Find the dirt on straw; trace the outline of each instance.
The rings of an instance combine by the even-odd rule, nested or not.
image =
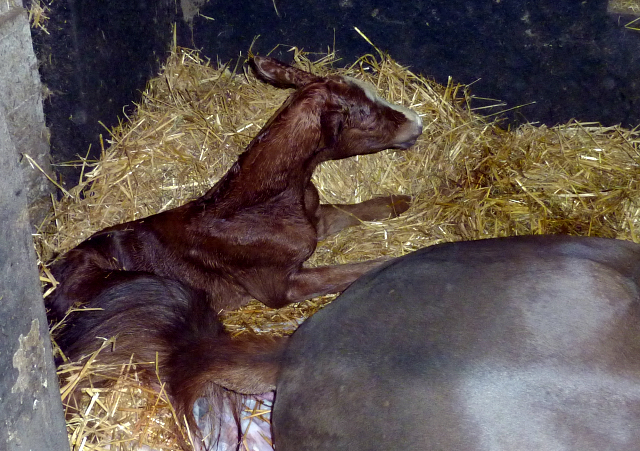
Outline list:
[[[640,217],[640,131],[575,122],[551,128],[529,124],[510,131],[470,110],[466,87],[450,83],[445,87],[414,73],[384,55],[366,55],[349,68],[335,70],[333,53],[314,62],[294,47],[293,54],[296,65],[318,74],[344,74],[370,82],[390,101],[415,109],[424,121],[424,133],[412,150],[383,152],[322,165],[313,177],[324,203],[360,202],[375,196],[399,193],[413,195],[413,206],[398,219],[369,223],[345,231],[320,243],[309,265],[336,264],[387,256],[399,256],[435,243],[515,235],[562,233],[606,237],[637,241]],[[151,81],[135,114],[111,131],[98,162],[84,161],[82,183],[55,205],[36,240],[41,262],[47,262],[105,227],[173,208],[202,194],[219,179],[289,93],[261,83],[244,67],[234,74],[226,67],[216,68],[192,50],[176,49],[170,56],[161,75]],[[170,425],[176,421],[166,397],[142,387],[133,364],[125,367],[113,390],[88,390],[84,408],[72,414],[67,426],[74,449],[132,449],[141,444],[157,449],[178,449]],[[234,333],[247,332],[287,334],[334,297],[328,296],[272,311],[256,301],[237,311],[222,313],[226,327]],[[76,377],[87,377],[100,370],[99,356],[83,365],[68,364],[59,369],[63,387]],[[41,278],[49,280],[45,270]]]

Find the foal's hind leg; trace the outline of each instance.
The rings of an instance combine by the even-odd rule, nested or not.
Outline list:
[[[318,240],[324,239],[328,236],[336,233],[345,228],[360,224],[363,221],[372,221],[393,218],[398,216],[409,208],[411,200],[411,196],[401,195],[393,195],[386,197],[379,197],[355,204],[327,204],[319,205],[316,214],[317,222],[316,227]]]

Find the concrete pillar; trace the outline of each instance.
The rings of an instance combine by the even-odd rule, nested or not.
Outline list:
[[[42,101],[42,87],[38,71],[38,62],[34,53],[26,11],[12,0],[0,0],[0,110],[4,113],[7,130],[18,154],[22,155],[27,154],[44,170],[52,174],[48,140],[49,134],[45,125]],[[21,165],[25,170],[24,175],[27,191],[27,196],[34,224],[43,218],[43,213],[50,204],[50,193],[54,190],[53,186],[41,172],[31,168],[23,156]]]
[[[0,449],[10,451],[60,451],[69,449],[58,385],[53,362],[48,330],[38,275],[28,210],[28,197],[36,199],[45,195],[49,188],[42,175],[26,169],[19,163],[21,153],[27,153],[46,167],[48,160],[48,154],[41,100],[41,89],[25,11],[8,0],[0,0],[0,331]]]

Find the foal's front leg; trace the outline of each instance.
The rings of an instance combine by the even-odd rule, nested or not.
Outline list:
[[[252,268],[237,279],[250,295],[271,308],[279,308],[289,304],[328,294],[341,292],[362,275],[386,262],[390,259],[385,257],[377,259],[354,263],[310,268],[279,270],[273,265],[261,268]],[[307,218],[316,226],[317,239],[322,239],[347,227],[357,225],[364,221],[380,220],[396,217],[408,209],[412,197],[403,195],[394,195],[376,198],[356,204],[320,205],[317,190],[313,184],[309,182],[304,194],[304,201]]]
[[[356,204],[328,204],[320,205],[316,188],[310,182],[305,193],[305,205],[308,215],[316,227],[318,241],[345,228],[358,225],[363,221],[381,220],[396,217],[408,209],[412,198],[404,195],[394,195],[372,199]],[[285,282],[279,287],[286,287],[284,296],[265,296],[258,299],[272,308],[278,308],[291,303],[298,302],[322,295],[342,292],[352,283],[365,273],[387,262],[389,258],[384,257],[377,259],[361,262],[311,268],[302,268],[288,274]]]
[[[357,225],[364,221],[371,221],[382,220],[396,217],[403,213],[410,207],[411,197],[404,195],[393,195],[385,197],[378,197],[356,204],[325,204],[319,205],[316,213],[317,223],[316,227],[317,231],[317,239],[321,240],[340,231],[345,228]]]
[[[317,233],[317,240],[321,240],[346,228],[360,224],[364,221],[373,221],[394,218],[406,211],[410,207],[411,197],[404,195],[395,195],[374,198],[357,204],[320,204],[317,189],[310,181],[306,187],[304,200],[306,212],[310,220],[314,223]]]

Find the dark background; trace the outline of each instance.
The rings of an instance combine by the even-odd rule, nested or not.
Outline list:
[[[472,92],[475,96],[502,100],[506,105],[502,110],[532,103],[503,114],[505,127],[527,121],[553,125],[573,119],[634,127],[640,125],[640,33],[623,27],[633,18],[607,13],[607,1],[585,0],[449,0],[445,1],[333,0],[275,0],[249,0],[215,1],[205,4],[189,24],[184,20],[180,4],[169,0],[109,0],[69,0],[52,2],[47,34],[34,30],[34,41],[44,84],[53,92],[45,103],[45,112],[51,132],[52,155],[56,163],[77,159],[76,154],[85,155],[91,144],[93,158],[99,154],[99,134],[107,135],[105,128],[116,124],[139,98],[147,80],[157,74],[173,40],[172,23],[177,23],[177,45],[199,49],[214,61],[228,62],[241,56],[242,62],[257,35],[252,51],[259,54],[270,53],[288,62],[292,58],[287,46],[294,45],[307,51],[324,53],[335,48],[343,66],[374,50],[352,27],[356,26],[376,44],[401,63],[445,85],[449,76],[459,83],[473,83]],[[58,167],[63,180],[68,186],[77,183],[78,168]],[[477,100],[475,106],[487,105],[487,101]]]

